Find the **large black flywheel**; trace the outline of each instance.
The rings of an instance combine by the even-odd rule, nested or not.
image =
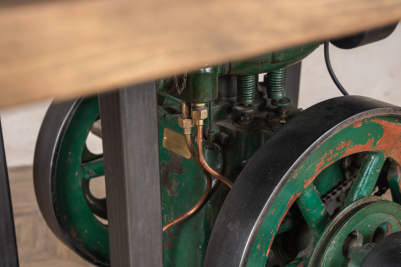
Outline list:
[[[254,267],[311,266],[362,266],[363,261],[380,240],[393,233],[401,231],[401,186],[401,108],[386,103],[360,96],[347,96],[331,99],[317,104],[306,110],[290,121],[272,136],[254,156],[241,173],[229,194],[216,221],[206,255],[205,266],[250,266]],[[381,197],[389,187],[392,195],[386,199]]]

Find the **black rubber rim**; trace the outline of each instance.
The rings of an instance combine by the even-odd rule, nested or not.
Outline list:
[[[376,100],[360,96],[345,96],[332,99],[319,103],[304,111],[290,121],[272,136],[254,156],[244,169],[238,178],[225,201],[216,221],[208,247],[204,266],[246,266],[254,241],[262,223],[276,197],[294,171],[313,150],[335,133],[357,121],[374,116],[390,115],[395,116],[401,116],[401,108]],[[235,223],[237,227],[231,228],[226,226]]]

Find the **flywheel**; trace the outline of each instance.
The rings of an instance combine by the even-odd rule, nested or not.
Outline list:
[[[212,233],[205,260],[205,266],[231,266],[273,267],[308,266],[362,266],[363,261],[380,240],[392,233],[401,231],[401,136],[401,108],[386,103],[360,96],[346,96],[332,99],[316,104],[288,122],[269,139],[252,158],[239,176],[222,207]]]
[[[95,97],[81,98],[65,102],[53,103],[47,112],[41,127],[36,147],[34,161],[34,184],[36,196],[40,210],[47,224],[56,236],[60,240],[81,257],[97,266],[110,266],[109,240],[108,235],[106,202],[105,198],[96,198],[91,192],[89,186],[90,180],[104,175],[103,156],[91,153],[86,146],[86,141],[94,123],[100,119],[98,99],[96,95]]]

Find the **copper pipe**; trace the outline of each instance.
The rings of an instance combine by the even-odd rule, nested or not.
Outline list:
[[[207,180],[207,184],[206,188],[204,192],[198,201],[190,210],[178,217],[174,219],[165,225],[163,227],[163,232],[164,232],[169,228],[194,214],[204,203],[206,200],[211,190],[212,180],[210,175],[203,166],[199,160],[199,158],[194,148],[190,138],[190,135],[186,134],[185,135],[185,140],[188,148],[191,154],[191,155],[199,166],[202,171],[205,175]]]
[[[232,188],[233,184],[232,182],[209,166],[204,157],[203,152],[202,141],[203,127],[202,125],[198,125],[197,128],[197,143],[198,147],[199,159],[204,168],[211,174],[218,179],[224,183],[230,188]]]

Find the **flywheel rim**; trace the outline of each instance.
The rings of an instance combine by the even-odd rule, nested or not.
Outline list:
[[[98,100],[96,96],[89,98],[79,98],[65,102],[53,103],[48,110],[43,121],[36,146],[34,160],[34,186],[36,198],[42,215],[50,229],[57,237],[61,241],[81,257],[87,261],[97,266],[110,266],[109,259],[108,228],[95,218],[88,204],[84,190],[85,185],[84,180],[80,179],[81,163],[86,138],[93,124],[99,116]],[[75,155],[70,155],[73,147],[79,152]],[[75,219],[69,217],[68,214],[74,213]],[[75,197],[69,195],[72,191],[76,193]],[[69,138],[65,135],[69,132]],[[73,170],[74,165],[77,169]]]
[[[278,228],[270,233],[261,233],[265,219],[275,211],[273,206],[277,198],[281,197],[282,205],[287,205],[288,209],[300,195],[295,194],[284,196],[279,193],[289,181],[296,179],[296,172],[308,157],[323,144],[337,133],[351,126],[358,128],[363,119],[382,116],[401,117],[401,109],[390,104],[360,96],[347,96],[332,99],[319,103],[303,112],[280,129],[254,156],[240,175],[225,202],[214,227],[206,256],[205,266],[265,266],[267,258],[269,244]],[[373,149],[367,149],[369,139],[366,139],[364,150],[352,145],[354,149],[347,155],[365,151],[377,151]],[[323,163],[318,169],[319,173],[328,166],[323,158]],[[337,155],[335,152],[326,158],[346,156],[345,154]],[[297,136],[301,144],[297,147],[291,140],[296,140]],[[303,181],[308,186],[316,176]],[[279,218],[284,216],[286,212],[277,216],[277,209],[275,215]],[[343,147],[350,146],[346,142]],[[280,161],[284,157],[286,162]],[[270,217],[269,221],[276,220]],[[265,159],[269,157],[269,162]],[[257,254],[255,250],[260,250]]]

